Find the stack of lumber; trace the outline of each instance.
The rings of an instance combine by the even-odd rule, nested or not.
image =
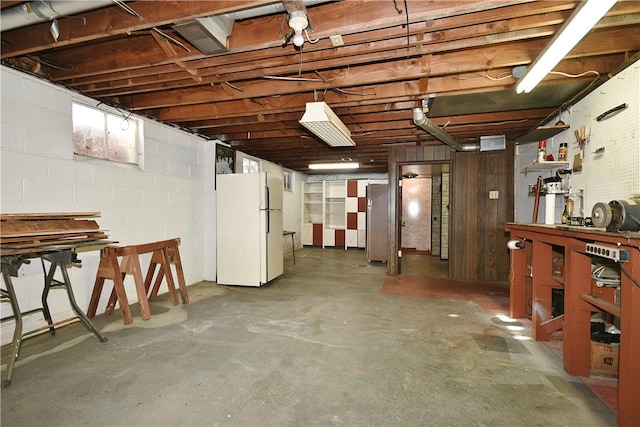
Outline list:
[[[0,247],[3,255],[35,252],[58,246],[72,246],[101,240],[107,238],[105,232],[99,229],[97,222],[93,219],[101,215],[97,212],[71,212],[67,213],[32,213],[0,214]]]

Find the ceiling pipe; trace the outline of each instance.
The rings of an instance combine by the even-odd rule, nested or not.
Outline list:
[[[112,5],[114,4],[114,0],[38,0],[21,4],[12,8],[3,9],[0,15],[0,31],[6,31],[52,20],[52,19],[66,17]],[[284,4],[282,2],[228,13],[225,16],[235,21],[278,13],[286,11]],[[331,0],[303,0],[302,4],[306,6],[313,6],[329,2]]]
[[[413,109],[413,120],[415,124],[439,140],[457,151],[479,151],[479,144],[462,144],[453,137],[440,128],[426,117],[422,108],[418,107]]]
[[[41,0],[24,3],[9,9],[2,10],[0,17],[0,27],[1,31],[6,31],[30,25],[77,14],[104,7],[113,5],[113,0],[103,0],[81,1],[74,0],[68,1],[47,1]]]

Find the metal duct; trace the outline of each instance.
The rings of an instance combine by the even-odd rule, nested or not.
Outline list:
[[[51,20],[55,18],[64,17],[104,7],[113,5],[113,0],[102,0],[80,1],[75,0],[67,1],[43,1],[41,0],[28,2],[15,7],[3,10],[0,16],[0,27],[1,31],[6,31],[34,24]]]
[[[439,140],[457,151],[478,151],[480,147],[476,144],[462,144],[450,135],[436,125],[426,117],[422,108],[418,107],[413,109],[413,120],[415,124]]]

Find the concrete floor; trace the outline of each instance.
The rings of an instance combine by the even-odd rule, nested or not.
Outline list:
[[[55,336],[43,335],[25,340],[11,386],[1,391],[1,421],[4,426],[350,426],[484,425],[489,426],[615,425],[615,414],[578,378],[565,375],[559,358],[543,344],[516,338],[529,335],[525,322],[515,322],[484,311],[473,301],[381,294],[387,266],[367,263],[364,250],[304,249],[296,252],[296,265],[287,257],[284,275],[263,288],[225,287],[203,282],[189,287],[190,304],[171,306],[166,294],[152,303],[152,319],[143,322],[134,308],[134,324],[124,326],[118,313],[94,318],[94,323],[110,340],[102,344],[79,323],[60,329]],[[509,330],[518,325],[525,330]]]

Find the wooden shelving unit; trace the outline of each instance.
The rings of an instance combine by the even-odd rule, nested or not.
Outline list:
[[[303,196],[302,239],[303,245],[309,245],[325,247],[340,247],[346,249],[350,247],[357,247],[364,248],[366,243],[366,218],[365,214],[366,196],[366,190],[369,180],[338,180],[328,181],[307,181],[303,183]]]
[[[621,333],[620,337],[618,383],[618,426],[640,426],[640,371],[637,364],[640,359],[640,287],[636,283],[640,276],[640,232],[609,233],[598,229],[532,224],[509,223],[505,227],[511,238],[525,242],[525,249],[513,251],[511,256],[513,274],[510,279],[510,315],[515,318],[526,317],[530,299],[532,324],[532,337],[539,341],[550,340],[549,331],[556,327],[562,327],[563,351],[563,365],[567,373],[578,376],[589,376],[591,368],[590,359],[590,333],[592,313],[605,312],[619,319]],[[615,304],[592,295],[591,265],[600,258],[586,252],[586,246],[590,243],[629,251],[630,261],[624,263],[624,272],[620,278],[620,304]],[[564,311],[562,323],[551,318],[553,286],[564,286]],[[562,280],[553,271],[553,251],[560,247],[564,253],[564,262]]]
[[[324,194],[322,181],[308,181],[303,183],[303,214],[302,241],[304,245],[322,245],[322,231],[324,220]]]

